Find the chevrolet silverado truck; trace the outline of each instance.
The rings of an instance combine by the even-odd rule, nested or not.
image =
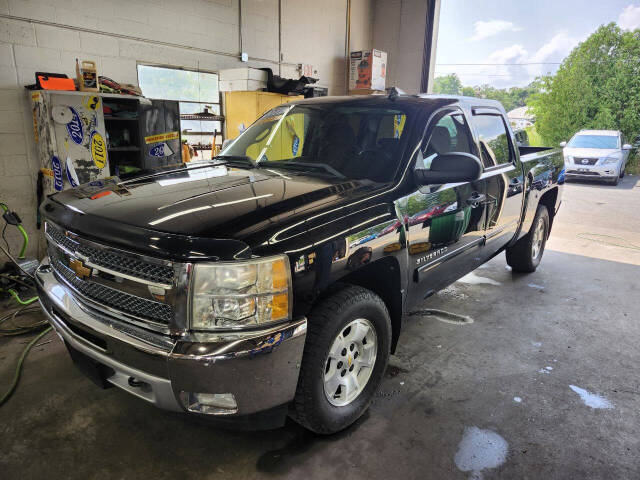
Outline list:
[[[244,428],[276,428],[289,416],[311,431],[327,434],[346,428],[367,410],[402,333],[403,313],[503,251],[513,271],[533,272],[539,264],[561,200],[565,169],[560,149],[517,147],[502,105],[492,100],[432,95],[409,96],[391,92],[390,96],[340,97],[295,101],[268,111],[209,163],[122,179],[113,176],[52,195],[41,205],[49,253],[36,272],[41,306],[78,367],[101,387],[116,386],[156,406]]]

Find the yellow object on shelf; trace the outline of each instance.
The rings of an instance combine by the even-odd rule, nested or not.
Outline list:
[[[89,61],[83,60],[80,66],[77,58],[76,61],[76,69],[78,88],[81,91],[89,91],[98,92],[99,90],[98,77],[96,65],[95,61]]]
[[[267,111],[279,105],[304,98],[303,96],[289,96],[276,93],[256,91],[232,91],[224,93],[225,139],[234,139],[263,114]]]

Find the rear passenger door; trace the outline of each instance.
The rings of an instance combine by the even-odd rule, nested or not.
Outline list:
[[[472,182],[419,186],[400,203],[406,231],[411,275],[409,294],[411,302],[419,301],[441,288],[453,282],[479,265],[478,249],[482,248],[484,237],[485,209],[484,196],[485,187],[484,179]],[[437,113],[429,123],[423,142],[416,154],[415,168],[429,168],[436,155],[457,152],[478,154],[465,116],[461,110],[448,108]]]
[[[482,178],[485,183],[486,203],[485,207],[486,213],[484,228],[486,240],[485,256],[490,256],[507,243],[515,235],[520,219],[524,194],[524,183],[523,172],[515,150],[515,144],[500,110],[486,107],[472,108],[472,115],[471,122],[476,133],[480,155],[484,168]]]

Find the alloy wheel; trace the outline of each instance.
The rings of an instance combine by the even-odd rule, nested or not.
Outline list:
[[[354,401],[365,388],[371,376],[376,362],[377,350],[377,338],[374,326],[368,319],[358,318],[345,326],[338,334],[332,343],[325,365],[324,378],[324,391],[327,399],[333,406],[345,406]]]

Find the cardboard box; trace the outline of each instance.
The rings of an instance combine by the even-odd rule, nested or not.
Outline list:
[[[387,53],[379,50],[374,49],[370,51],[356,51],[350,53],[349,84],[349,90],[379,90],[384,91],[386,86]]]
[[[266,71],[261,70],[253,68],[237,68],[233,69],[224,69],[219,72],[219,80],[222,81],[245,80],[252,80],[264,82],[266,83],[268,79],[268,75]]]
[[[267,82],[263,81],[246,79],[236,79],[238,80],[223,81],[219,81],[219,89],[221,92],[236,91],[259,91],[267,88]]]
[[[385,95],[386,93],[387,92],[381,90],[363,89],[354,89],[349,91],[349,95]]]

